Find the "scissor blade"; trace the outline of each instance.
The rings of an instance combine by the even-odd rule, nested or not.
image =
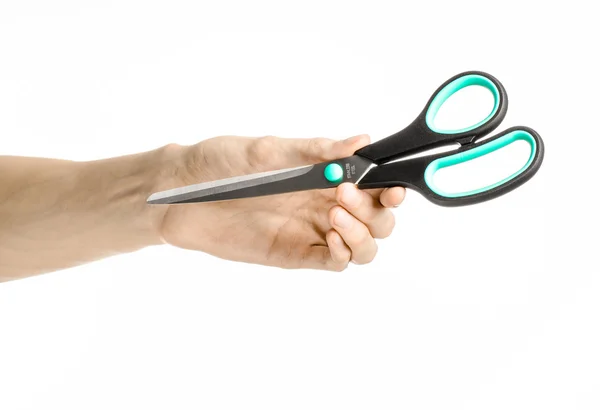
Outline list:
[[[150,204],[174,204],[208,202],[220,201],[262,196],[316,189],[325,189],[334,187],[344,182],[357,182],[364,174],[371,165],[369,161],[361,157],[353,156],[335,161],[282,170],[259,173],[186,186],[156,193],[150,196],[146,202]],[[343,172],[339,180],[332,182],[325,177],[325,168],[331,164],[337,164]]]

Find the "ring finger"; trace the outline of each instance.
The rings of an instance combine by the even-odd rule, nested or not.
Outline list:
[[[340,235],[350,249],[352,256],[352,262],[359,264],[363,264],[371,262],[374,258],[377,252],[377,245],[375,240],[372,236],[367,226],[352,215],[341,206],[334,206],[330,212],[330,220],[331,224]]]

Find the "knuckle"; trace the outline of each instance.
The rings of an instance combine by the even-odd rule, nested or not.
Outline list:
[[[262,142],[265,146],[270,147],[276,143],[276,140],[277,142],[279,138],[277,136],[273,135],[265,135],[263,136],[258,138],[258,140]]]
[[[310,157],[306,159],[326,160],[327,151],[327,144],[328,140],[322,137],[317,137],[315,138],[308,139],[307,156]]]
[[[249,163],[252,167],[259,167],[265,163],[265,162],[273,152],[273,148],[276,144],[277,137],[269,135],[261,137],[255,138],[248,146],[247,155],[247,159]]]
[[[329,269],[332,271],[338,272],[342,272],[347,269],[349,262],[350,261],[347,261],[343,262],[334,262],[330,264]]]
[[[333,226],[335,226],[335,218],[337,213],[344,210],[343,209],[340,205],[338,205],[336,204],[329,209],[328,213],[328,217],[329,223]]]
[[[376,251],[372,251],[359,256],[361,257],[354,262],[359,265],[363,265],[368,264],[374,261],[377,252]]]
[[[372,238],[371,233],[365,225],[361,224],[356,224],[355,232],[350,235],[351,239],[350,240],[354,246],[365,246]]]
[[[360,255],[356,257],[354,263],[361,265],[369,264],[369,263],[373,262],[377,254],[378,250],[377,244],[373,240],[372,246],[368,247],[371,248],[360,253]]]

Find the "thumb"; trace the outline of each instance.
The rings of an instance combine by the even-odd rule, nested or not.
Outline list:
[[[342,140],[338,140],[320,137],[304,139],[299,138],[293,139],[285,139],[281,141],[286,161],[292,166],[299,166],[334,160],[353,155],[354,152],[370,143],[370,137],[366,134],[360,134]]]

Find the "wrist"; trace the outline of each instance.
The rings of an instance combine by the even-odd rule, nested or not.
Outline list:
[[[177,144],[171,143],[154,150],[140,154],[135,161],[145,183],[139,186],[138,197],[135,202],[140,205],[138,225],[147,237],[151,244],[166,244],[162,234],[163,221],[170,205],[158,204],[160,205],[146,203],[147,198],[154,193],[173,188],[181,185],[182,174],[186,171],[186,162],[185,155],[187,151],[186,147]]]
[[[164,244],[161,234],[162,221],[169,205],[150,205],[145,202],[152,193],[166,189],[177,183],[177,176],[182,168],[184,147],[172,143],[154,150],[136,154],[85,163],[79,179],[81,192],[88,192],[95,200],[88,201],[88,210],[102,218],[102,223],[114,229],[113,234],[120,239],[115,244],[114,252],[130,251],[153,245]]]

